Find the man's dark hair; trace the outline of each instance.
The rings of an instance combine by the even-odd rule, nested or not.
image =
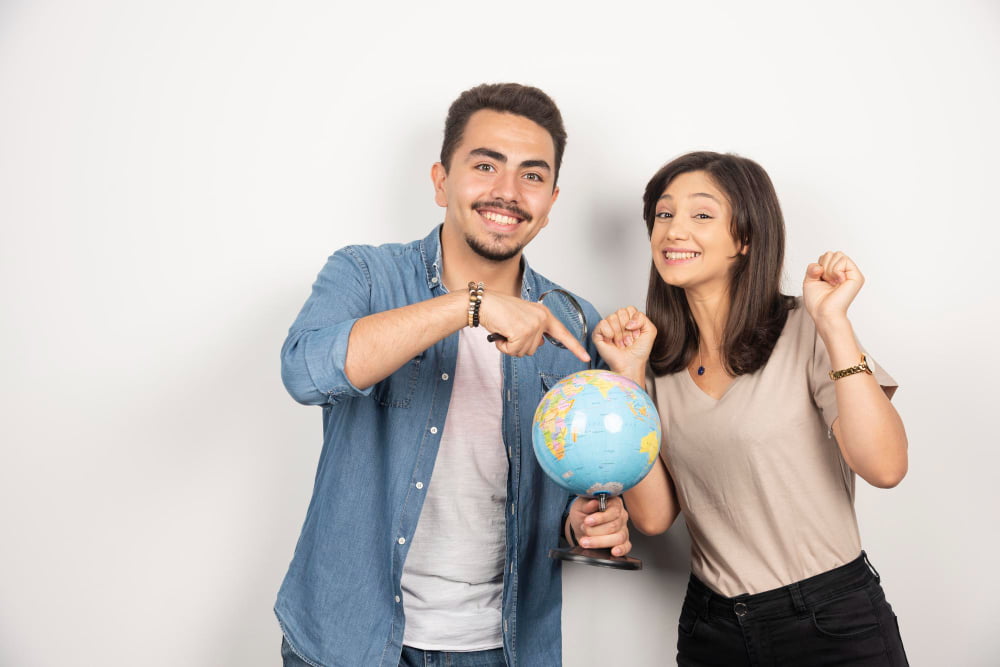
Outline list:
[[[657,201],[673,180],[683,173],[703,171],[725,195],[731,208],[730,234],[737,243],[748,248],[746,253],[737,255],[730,274],[730,311],[721,342],[721,355],[726,371],[735,376],[754,372],[766,364],[795,300],[780,293],[785,237],[783,217],[773,184],[764,169],[751,160],[736,155],[711,152],[693,152],[679,157],[662,167],[646,185],[643,213],[649,236],[654,228]],[[652,264],[647,295],[647,314],[658,330],[650,358],[652,368],[656,376],[677,372],[685,368],[699,348],[699,332],[682,288],[666,284]]]
[[[450,106],[446,120],[440,159],[446,171],[450,169],[450,163],[454,153],[462,139],[465,128],[471,115],[477,111],[488,110],[522,116],[538,124],[549,133],[554,143],[555,157],[553,188],[557,181],[567,136],[559,110],[553,100],[538,88],[512,83],[479,85],[463,92]]]

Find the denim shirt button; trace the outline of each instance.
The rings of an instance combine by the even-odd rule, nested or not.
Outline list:
[[[399,545],[404,545],[406,541],[405,537],[399,537],[397,541]]]
[[[400,603],[401,599],[399,595],[395,595],[394,599],[397,604]]]
[[[423,488],[424,486],[424,484],[423,483],[418,481],[417,483],[416,481],[415,487],[419,490]]]
[[[431,283],[433,284],[437,284],[438,282],[438,278],[436,277],[432,277],[431,279]]]
[[[446,373],[442,373],[441,377],[442,381],[446,381],[449,379],[449,375]]]
[[[430,433],[432,434],[436,434],[438,431],[437,427],[431,427],[430,429]]]

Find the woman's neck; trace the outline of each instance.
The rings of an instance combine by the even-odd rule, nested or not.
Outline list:
[[[729,288],[710,291],[697,290],[686,290],[686,295],[689,307],[697,325],[701,342],[702,352],[706,357],[717,358],[721,340],[728,318],[730,303]]]

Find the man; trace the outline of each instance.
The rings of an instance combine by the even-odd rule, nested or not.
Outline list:
[[[284,636],[282,651],[286,665],[558,665],[561,661],[560,611],[561,583],[558,562],[546,557],[562,531],[592,547],[613,547],[617,556],[629,552],[627,517],[619,499],[601,514],[595,501],[574,500],[564,521],[568,498],[541,470],[533,456],[530,434],[534,410],[547,388],[567,374],[595,365],[593,343],[582,344],[537,298],[556,286],[529,268],[521,251],[548,222],[566,137],[558,108],[541,90],[514,84],[482,85],[464,92],[449,109],[440,161],[430,170],[437,204],[445,208],[445,221],[424,239],[404,245],[350,246],[335,253],[321,272],[282,349],[282,378],[296,401],[323,406],[324,445],[305,523],[275,608]],[[582,302],[591,327],[600,319],[592,305]],[[561,342],[566,349],[543,343],[543,333]]]

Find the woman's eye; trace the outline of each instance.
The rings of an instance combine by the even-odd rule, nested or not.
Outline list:
[[[671,213],[667,211],[660,211],[655,214],[656,219],[657,218],[664,219],[668,219],[673,217],[672,213]]]
[[[699,213],[695,215],[695,218],[702,220],[709,220],[713,218],[709,215],[705,213]]]

